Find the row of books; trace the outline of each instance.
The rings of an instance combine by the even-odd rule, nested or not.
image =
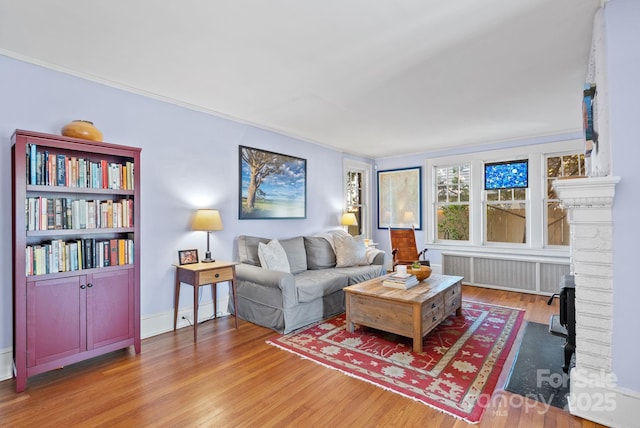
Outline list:
[[[38,150],[37,144],[30,144],[27,150],[27,184],[34,185],[59,186],[100,189],[134,190],[134,164],[128,161],[123,164],[108,162],[104,159],[96,162],[87,159],[51,153],[47,150]]]
[[[55,240],[37,245],[30,245],[25,248],[26,268],[26,275],[29,276],[96,268],[134,263],[134,239],[121,239],[97,240],[92,239],[81,239],[70,241]]]
[[[107,200],[87,200],[83,199],[75,200],[68,198],[50,198],[40,196],[25,198],[25,222],[27,231],[73,229],[118,228],[133,227],[133,199]]]
[[[420,284],[416,276],[412,274],[395,272],[387,277],[382,281],[383,286],[401,289],[408,289]]]

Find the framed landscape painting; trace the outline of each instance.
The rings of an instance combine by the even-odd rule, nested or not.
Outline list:
[[[244,146],[239,146],[239,182],[240,191],[239,200],[239,219],[306,219],[306,160],[301,158]]]
[[[413,228],[417,230],[422,230],[422,217],[421,208],[422,204],[421,177],[421,167],[414,167],[392,170],[378,171],[378,229],[395,228]]]

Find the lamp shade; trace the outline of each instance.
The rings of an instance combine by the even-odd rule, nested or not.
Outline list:
[[[341,221],[341,225],[346,226],[357,226],[358,224],[356,217],[354,213],[344,213],[342,216]]]
[[[223,230],[223,226],[220,214],[218,210],[214,209],[201,209],[197,210],[192,223],[192,230],[201,231],[214,231]]]

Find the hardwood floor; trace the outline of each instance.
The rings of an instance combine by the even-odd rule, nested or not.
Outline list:
[[[203,323],[198,330],[198,343],[194,345],[192,329],[185,328],[143,340],[142,353],[136,356],[132,350],[119,351],[59,370],[30,378],[25,393],[15,393],[14,379],[0,382],[0,425],[4,427],[107,427],[273,427],[294,426],[317,427],[395,427],[400,426],[459,427],[474,426],[425,405],[301,358],[264,343],[274,332],[241,320],[239,329],[235,331],[233,316]],[[518,346],[519,337],[505,365],[493,397],[478,427],[600,427],[600,425],[575,417],[561,410],[500,390],[506,380]],[[557,304],[546,306],[546,297],[464,286],[462,296],[466,299],[526,309],[526,320],[547,323],[549,316],[557,311]]]

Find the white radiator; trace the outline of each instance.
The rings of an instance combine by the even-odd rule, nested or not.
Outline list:
[[[491,255],[480,255],[460,253],[442,253],[442,270],[444,274],[463,276],[463,283],[481,286],[533,293],[548,294],[558,292],[560,279],[564,275],[570,273],[570,261],[556,258],[532,258]]]

